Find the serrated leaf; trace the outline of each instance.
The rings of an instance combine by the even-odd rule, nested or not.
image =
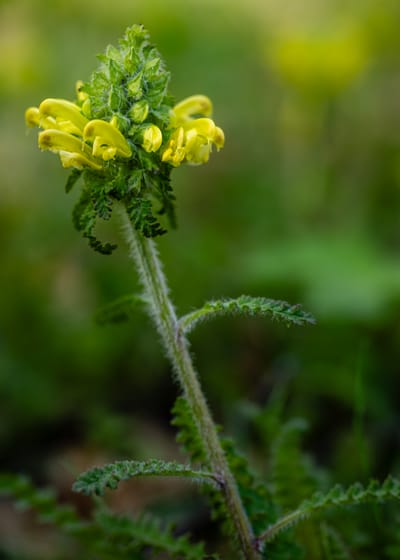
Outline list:
[[[79,476],[73,486],[74,491],[83,493],[87,495],[103,495],[106,488],[116,489],[121,481],[125,481],[135,477],[161,476],[168,477],[182,477],[202,482],[213,483],[218,482],[218,477],[212,473],[193,469],[192,467],[175,462],[167,462],[160,460],[139,461],[125,460],[106,465],[103,467],[96,467],[87,471]]]
[[[239,315],[262,316],[268,316],[275,320],[282,321],[288,325],[293,324],[297,325],[314,324],[315,320],[312,315],[304,311],[300,305],[292,305],[287,302],[260,297],[255,297],[243,295],[237,298],[224,299],[207,302],[203,307],[184,316],[180,321],[180,326],[184,333],[190,332],[198,323],[211,318],[224,315]]]

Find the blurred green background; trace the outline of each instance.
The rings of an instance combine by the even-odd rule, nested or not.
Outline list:
[[[76,79],[87,79],[97,63],[95,55],[119,38],[129,24],[144,23],[172,71],[171,89],[177,100],[201,92],[213,99],[216,121],[226,132],[226,147],[204,167],[176,169],[172,175],[178,202],[179,228],[159,241],[178,312],[187,313],[208,299],[245,293],[299,302],[317,318],[317,326],[291,329],[263,320],[219,320],[200,327],[192,337],[192,348],[214,416],[265,467],[269,453],[259,449],[251,427],[252,405],[264,406],[275,387],[286,391],[286,417],[303,416],[310,424],[304,446],[322,466],[333,469],[334,479],[343,482],[394,473],[399,466],[400,219],[400,2],[388,0],[280,2],[276,0],[68,0],[0,1],[0,169],[0,233],[2,261],[0,279],[0,409],[1,469],[28,473],[41,484],[53,484],[67,496],[72,479],[83,468],[117,458],[177,457],[177,448],[169,421],[176,390],[152,325],[140,311],[128,324],[100,327],[92,319],[99,307],[137,288],[136,276],[114,222],[106,229],[121,245],[111,258],[93,253],[71,224],[71,211],[79,190],[66,197],[63,188],[68,174],[56,157],[37,151],[36,131],[26,131],[23,112],[46,97],[73,98]],[[149,483],[135,487],[137,508],[148,500],[155,488]]]

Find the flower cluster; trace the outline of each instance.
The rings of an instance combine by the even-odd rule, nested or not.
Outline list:
[[[63,167],[81,169],[87,167],[98,171],[102,169],[103,163],[117,158],[130,159],[133,153],[130,144],[119,129],[117,117],[113,116],[109,122],[101,119],[88,119],[83,112],[83,108],[68,100],[50,98],[43,101],[39,107],[29,107],[24,115],[28,126],[37,126],[45,130],[38,135],[38,144],[41,149],[58,153]],[[140,145],[147,153],[161,151],[161,160],[176,167],[185,162],[192,164],[201,164],[207,162],[214,144],[218,150],[224,146],[224,134],[221,128],[217,127],[211,118],[212,108],[211,100],[203,95],[195,95],[185,99],[170,110],[169,140],[163,146],[163,134],[159,127],[151,123],[141,127]],[[90,101],[89,96],[80,91],[81,82],[77,82],[78,98],[86,104],[86,112]],[[195,119],[194,115],[201,115]]]
[[[74,221],[76,226],[97,250],[110,253],[110,247],[102,245],[95,237],[94,230],[97,219],[109,219],[114,202],[123,203],[135,228],[146,236],[153,237],[166,232],[164,214],[170,225],[174,225],[174,196],[170,183],[171,170],[184,163],[199,164],[207,162],[213,147],[219,150],[224,146],[224,133],[211,119],[212,109],[211,101],[203,95],[193,95],[174,106],[168,90],[170,76],[158,51],[150,41],[149,35],[143,26],[135,25],[128,29],[117,47],[109,46],[100,58],[100,65],[88,82],[77,82],[75,102],[62,99],[47,98],[37,107],[28,108],[25,115],[27,125],[41,127],[38,138],[39,148],[58,154],[63,166],[73,170],[67,185],[68,191],[80,176],[84,183],[81,197],[74,211]]]
[[[38,126],[44,129],[38,136],[39,147],[43,150],[49,150],[59,154],[63,166],[67,168],[71,167],[79,169],[86,167],[96,170],[102,170],[102,163],[118,157],[131,158],[132,151],[127,141],[118,129],[115,118],[108,122],[98,119],[89,120],[83,114],[78,105],[69,101],[61,99],[45,99],[38,108],[34,107],[28,108],[25,115],[27,126]]]

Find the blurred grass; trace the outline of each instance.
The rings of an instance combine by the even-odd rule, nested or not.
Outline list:
[[[49,96],[73,98],[75,80],[87,78],[96,64],[95,56],[122,34],[126,26],[140,21],[148,28],[172,72],[172,89],[177,99],[198,92],[213,98],[216,120],[226,131],[226,148],[205,167],[176,169],[173,178],[178,200],[179,228],[159,241],[179,312],[187,312],[210,298],[248,293],[300,302],[318,318],[317,327],[291,330],[263,321],[221,320],[201,328],[193,335],[193,348],[204,385],[218,420],[245,439],[249,436],[237,399],[264,404],[276,383],[288,384],[287,414],[304,415],[311,423],[308,445],[321,463],[334,467],[337,479],[348,481],[363,476],[363,458],[347,452],[362,435],[372,475],[382,475],[399,465],[400,226],[400,113],[399,109],[400,67],[399,2],[391,1],[316,2],[311,0],[286,7],[274,0],[162,1],[94,0],[59,3],[42,0],[1,1],[0,6],[0,87],[1,135],[0,237],[2,252],[0,283],[0,436],[4,467],[30,472],[43,480],[50,459],[69,446],[103,448],[110,456],[143,455],[174,440],[167,424],[175,390],[151,323],[140,313],[129,324],[100,328],[91,320],[100,305],[137,288],[135,275],[122,249],[108,259],[93,253],[73,229],[70,214],[77,192],[66,197],[62,189],[67,175],[55,157],[37,152],[35,131],[25,132],[23,110]],[[142,424],[166,426],[151,442]],[[357,393],[361,378],[364,403],[361,416]],[[106,229],[118,239],[118,224]]]

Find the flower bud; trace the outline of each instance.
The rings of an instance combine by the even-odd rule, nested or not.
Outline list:
[[[162,143],[162,134],[160,129],[154,124],[150,124],[143,130],[142,135],[142,146],[146,152],[150,153],[151,152],[156,152],[160,147]]]

